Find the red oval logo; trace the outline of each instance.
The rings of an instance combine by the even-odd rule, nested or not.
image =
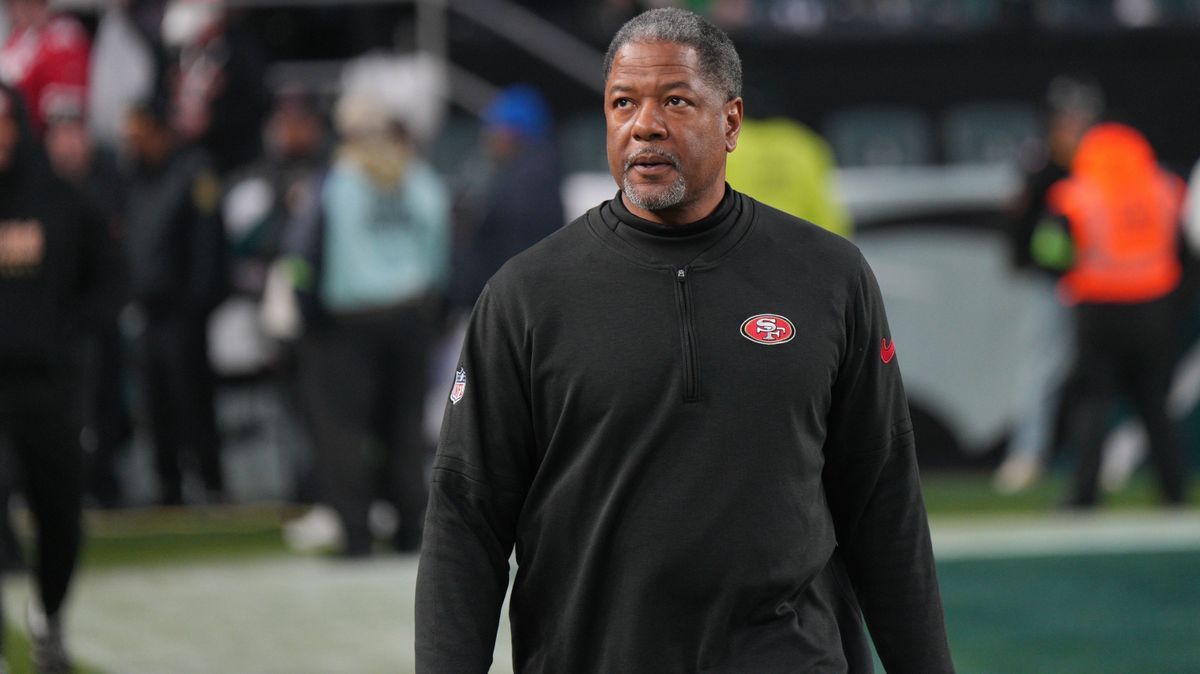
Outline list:
[[[793,339],[795,332],[794,325],[785,317],[775,314],[757,314],[746,319],[741,326],[741,335],[754,342],[767,345],[783,344]]]

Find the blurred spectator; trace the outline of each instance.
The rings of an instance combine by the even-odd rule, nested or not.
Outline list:
[[[531,85],[513,85],[501,91],[486,109],[483,119],[483,140],[486,154],[491,163],[478,205],[467,204],[461,245],[454,273],[454,305],[468,312],[488,279],[510,258],[561,227],[565,219],[560,187],[562,175],[550,110],[541,94]]]
[[[6,0],[13,28],[0,52],[0,79],[18,89],[27,103],[33,127],[39,136],[44,130],[47,117],[56,114],[85,114],[87,101],[90,42],[84,27],[72,16],[51,14],[47,0]]]
[[[265,88],[265,59],[254,36],[229,23],[222,2],[218,0],[170,0],[162,24],[163,40],[169,48],[178,50],[178,57],[168,74],[173,101],[172,123],[183,143],[197,143],[210,154],[219,174],[223,175],[258,158],[262,151],[261,129],[270,104]]]
[[[727,164],[727,180],[732,187],[768,205],[811,222],[847,238],[851,237],[853,227],[848,215],[837,199],[834,183],[834,159],[828,144],[817,134],[800,123],[784,118],[748,119],[743,122],[736,150],[729,156]]]
[[[1080,459],[1069,503],[1078,507],[1093,507],[1097,502],[1102,443],[1118,397],[1127,398],[1146,427],[1153,461],[1167,504],[1182,505],[1185,500],[1185,470],[1177,430],[1167,416],[1166,397],[1177,352],[1174,295],[1182,276],[1179,245],[1184,182],[1158,167],[1153,149],[1140,133],[1128,126],[1110,123],[1094,126],[1081,140],[1069,177],[1053,185],[1046,199],[1052,213],[1065,218],[1072,249],[1072,260],[1059,285],[1060,296],[1074,307],[1078,355],[1066,390],[1076,401],[1067,419],[1068,441],[1080,451]]]
[[[271,365],[282,387],[284,401],[293,420],[311,432],[311,415],[305,402],[313,374],[309,359],[302,358],[313,342],[305,335],[296,295],[298,278],[292,276],[298,265],[307,264],[309,255],[296,259],[288,242],[296,236],[294,223],[306,216],[316,200],[321,178],[328,167],[329,151],[325,122],[315,100],[298,90],[286,90],[278,95],[266,127],[266,156],[234,176],[223,203],[224,218],[233,248],[234,290],[256,306],[254,319],[260,333],[271,343]],[[311,502],[314,491],[310,466],[302,465],[296,476],[296,498],[302,502]]]
[[[235,256],[234,282],[237,290],[259,297],[263,291],[268,266],[279,256],[287,227],[306,198],[305,191],[310,190],[315,177],[327,167],[329,155],[323,121],[314,101],[300,91],[287,91],[278,96],[266,125],[266,152],[262,158],[233,175],[223,205],[224,218]]]
[[[106,4],[95,35],[91,60],[88,122],[92,137],[96,144],[115,149],[119,144],[125,115],[130,105],[146,98],[153,91],[160,76],[154,42],[136,26],[124,2],[111,2]]]
[[[101,273],[106,246],[104,226],[75,191],[52,175],[26,121],[17,92],[5,86],[0,87],[0,431],[15,452],[37,532],[37,599],[29,605],[28,617],[35,666],[39,672],[67,672],[70,668],[62,635],[62,610],[81,546],[81,455],[75,395],[77,388],[81,330],[95,293],[103,293],[105,280]]]
[[[123,362],[123,343],[117,319],[120,310],[127,300],[124,261],[121,255],[109,255],[102,273],[107,291],[96,306],[95,327],[89,339],[84,387],[84,447],[89,459],[85,473],[87,490],[103,508],[121,505],[122,495],[116,469],[118,450],[133,432],[125,393],[126,371]],[[122,180],[114,153],[108,149],[95,146],[85,121],[77,115],[55,115],[49,119],[45,139],[45,148],[55,172],[78,190],[103,219],[108,237],[119,246],[124,237],[124,216],[126,187]]]
[[[141,350],[144,399],[151,421],[162,504],[183,503],[182,460],[196,457],[208,499],[220,501],[225,496],[214,407],[214,379],[208,358],[207,320],[211,312],[224,297],[227,289],[225,244],[217,210],[221,190],[207,156],[201,150],[180,148],[167,122],[165,102],[156,100],[134,106],[126,120],[127,145],[136,164],[129,195],[127,250],[131,294],[144,319]]]
[[[324,249],[319,294],[328,318],[318,336],[317,363],[320,375],[320,403],[314,406],[321,499],[338,513],[344,533],[344,556],[368,555],[373,541],[367,514],[376,492],[395,504],[400,521],[392,544],[400,551],[418,550],[427,495],[426,464],[430,451],[420,429],[430,350],[448,264],[448,205],[444,189],[435,173],[414,151],[405,134],[374,99],[355,95],[341,98],[336,109],[336,125],[343,142],[323,187]]]
[[[1026,344],[1023,351],[1030,355],[1018,365],[1015,390],[1017,415],[1004,460],[995,475],[994,484],[998,492],[1011,493],[1028,488],[1041,476],[1054,441],[1056,412],[1061,408],[1059,391],[1075,349],[1070,327],[1070,313],[1056,298],[1055,287],[1060,272],[1040,266],[1033,259],[1035,251],[1054,245],[1052,238],[1035,237],[1036,228],[1046,212],[1046,196],[1052,185],[1067,176],[1078,145],[1084,134],[1103,112],[1104,96],[1098,85],[1082,77],[1060,76],[1051,81],[1047,95],[1047,128],[1046,151],[1033,166],[1026,166],[1024,189],[1016,206],[1011,235],[1013,265],[1026,273],[1027,281],[1034,285],[1020,337]]]

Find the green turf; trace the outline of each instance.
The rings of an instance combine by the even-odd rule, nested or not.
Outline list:
[[[1200,566],[1200,551],[993,560],[964,560],[939,563],[939,574],[949,633],[958,671],[963,674],[996,674],[1016,672],[1087,673],[1091,674],[1149,672],[1168,674],[1200,671],[1200,584],[1195,573]]]
[[[991,475],[980,473],[923,474],[922,483],[926,506],[931,516],[950,515],[1029,514],[1042,514],[1053,511],[1065,499],[1069,482],[1068,476],[1051,474],[1026,491],[1011,495],[999,494],[991,487]],[[1160,503],[1157,484],[1146,475],[1138,474],[1120,492],[1103,496],[1101,507],[1107,510],[1143,510],[1156,507]],[[1192,481],[1191,504],[1200,504],[1200,481]]]
[[[263,507],[199,510],[153,510],[90,514],[87,523],[88,537],[83,559],[84,568],[96,568],[221,560],[226,561],[287,553],[280,531],[284,513],[278,508]]]
[[[35,674],[31,664],[30,655],[30,646],[23,634],[16,630],[7,629],[5,635],[4,651],[9,667],[10,674]],[[103,674],[100,670],[90,667],[83,663],[75,662],[74,674]]]
[[[184,509],[157,509],[89,513],[87,523],[88,537],[83,566],[91,568],[215,560],[238,560],[268,555],[289,554],[282,540],[281,526],[285,518],[297,513],[275,506],[258,506],[192,510]],[[1031,490],[1012,496],[998,494],[990,487],[990,476],[986,474],[930,474],[922,477],[927,507],[932,517],[955,515],[1025,514],[1034,515],[1052,511],[1065,492],[1065,478],[1053,475],[1039,483]],[[1157,503],[1157,489],[1152,480],[1139,475],[1123,492],[1105,498],[1104,507],[1111,510],[1148,509]],[[1200,485],[1199,481],[1194,490],[1193,503],[1200,503]]]

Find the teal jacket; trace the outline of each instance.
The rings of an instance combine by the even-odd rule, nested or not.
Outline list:
[[[323,272],[319,291],[323,305],[334,313],[372,309],[399,304],[444,287],[448,271],[450,233],[448,196],[440,179],[427,164],[415,159],[409,165],[402,183],[390,190],[381,189],[353,162],[342,160],[334,165],[323,187],[322,200],[326,225]]]

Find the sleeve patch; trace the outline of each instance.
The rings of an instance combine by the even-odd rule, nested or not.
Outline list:
[[[450,396],[451,403],[455,404],[463,398],[465,392],[466,382],[466,374],[465,369],[460,367],[455,374],[455,381]]]

